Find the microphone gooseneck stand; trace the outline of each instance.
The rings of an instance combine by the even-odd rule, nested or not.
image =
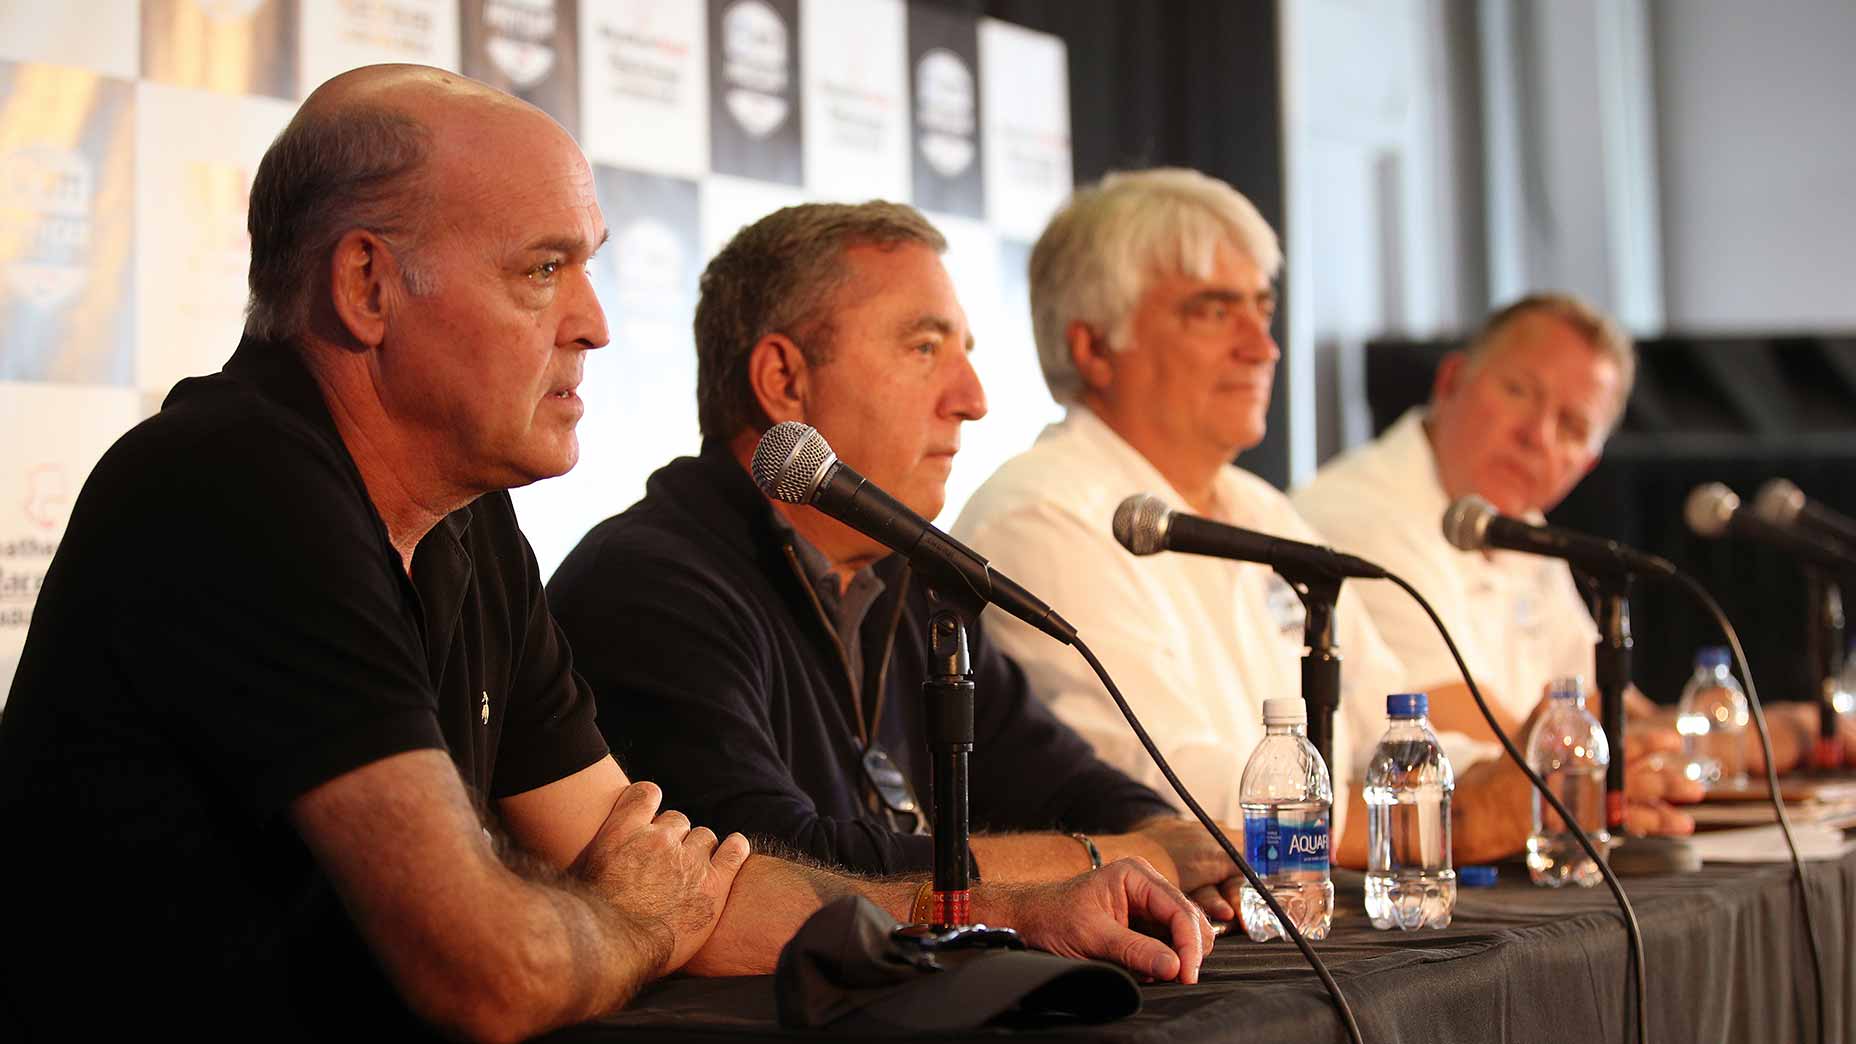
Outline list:
[[[1819,728],[1816,744],[1811,754],[1810,767],[1821,772],[1834,772],[1841,767],[1841,747],[1838,737],[1839,710],[1835,700],[1840,686],[1845,630],[1845,619],[1838,583],[1820,567],[1807,566],[1804,571],[1806,576],[1809,618],[1806,636],[1806,659],[1816,677]]]
[[[1625,694],[1630,683],[1633,640],[1630,632],[1628,575],[1594,578],[1599,596],[1599,640],[1595,646],[1595,679],[1600,695],[1603,727],[1613,749],[1607,769],[1605,784],[1605,823],[1615,842],[1623,840],[1625,824]]]
[[[1333,756],[1334,717],[1340,701],[1340,673],[1342,657],[1334,642],[1334,617],[1343,578],[1331,572],[1307,566],[1279,566],[1275,569],[1290,585],[1305,606],[1304,638],[1305,646],[1301,662],[1302,693],[1307,709],[1309,739],[1331,774],[1335,772]]]
[[[974,746],[975,686],[965,623],[979,614],[964,607],[951,607],[939,598],[928,624],[930,672],[923,685],[927,739],[930,755],[934,837],[933,910],[929,923],[900,925],[893,934],[926,949],[1023,948],[1024,944],[1015,930],[972,922],[969,837],[969,762]]]
[[[1605,787],[1605,825],[1611,836],[1610,866],[1621,875],[1638,875],[1700,871],[1701,862],[1692,844],[1684,839],[1659,836],[1627,837],[1625,816],[1626,726],[1626,693],[1630,684],[1633,641],[1630,628],[1629,599],[1630,574],[1621,572],[1607,575],[1586,573],[1587,583],[1597,590],[1600,637],[1595,646],[1595,679],[1601,699],[1601,723],[1611,747]]]

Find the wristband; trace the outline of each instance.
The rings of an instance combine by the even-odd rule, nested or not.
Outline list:
[[[917,924],[934,924],[935,907],[933,881],[929,880],[922,883],[915,894],[910,913],[910,922]]]
[[[1101,869],[1103,865],[1102,857],[1098,847],[1088,835],[1079,832],[1069,835],[1084,847],[1090,862],[1091,871]]]

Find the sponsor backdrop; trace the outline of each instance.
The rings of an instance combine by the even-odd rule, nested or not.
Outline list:
[[[341,70],[379,61],[419,62],[465,72],[534,102],[576,135],[592,162],[611,237],[595,273],[613,344],[589,356],[581,464],[570,475],[516,491],[517,504],[546,576],[589,525],[635,501],[651,469],[697,447],[689,325],[702,264],[738,227],[782,205],[811,200],[903,199],[924,208],[949,237],[948,265],[979,341],[975,358],[994,412],[966,431],[943,522],[990,471],[1058,415],[1038,375],[1025,300],[1027,246],[1072,185],[1066,49],[1058,37],[905,0],[86,0],[72,5],[0,0],[0,700],[13,674],[38,590],[87,472],[118,434],[155,410],[175,380],[218,369],[239,338],[249,246],[244,219],[250,178],[263,151],[310,89]]]

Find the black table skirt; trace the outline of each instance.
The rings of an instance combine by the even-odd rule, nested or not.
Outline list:
[[[1337,872],[1337,909],[1332,935],[1316,946],[1350,1001],[1367,1042],[1629,1042],[1631,1035],[1625,935],[1608,889],[1534,889],[1520,864],[1508,864],[1494,889],[1460,889],[1454,924],[1444,931],[1377,932],[1364,917],[1360,874]],[[1645,939],[1652,1040],[1658,1043],[1856,1041],[1856,966],[1849,955],[1856,917],[1856,853],[1839,860],[1806,864],[1826,976],[1828,1035],[1819,1034],[1818,1004],[1790,865],[1714,866],[1690,875],[1624,879]],[[1258,944],[1240,936],[1220,940],[1196,986],[1149,985],[1139,1015],[1113,1024],[989,1027],[972,1038],[1029,1037],[1041,1040],[1346,1042],[1345,1031],[1327,995],[1298,952],[1286,942]],[[771,976],[715,980],[673,979],[647,990],[623,1013],[553,1035],[555,1040],[744,1040],[789,1036],[777,1026]]]

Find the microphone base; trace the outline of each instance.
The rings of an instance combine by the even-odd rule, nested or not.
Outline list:
[[[1618,876],[1643,876],[1697,872],[1703,864],[1693,845],[1685,838],[1654,836],[1631,836],[1613,846],[1608,855],[1607,863]]]
[[[892,939],[929,952],[940,951],[986,949],[1024,950],[1027,945],[1016,931],[1008,927],[995,927],[982,924],[960,924],[956,925],[915,923],[896,926],[892,931]]]

